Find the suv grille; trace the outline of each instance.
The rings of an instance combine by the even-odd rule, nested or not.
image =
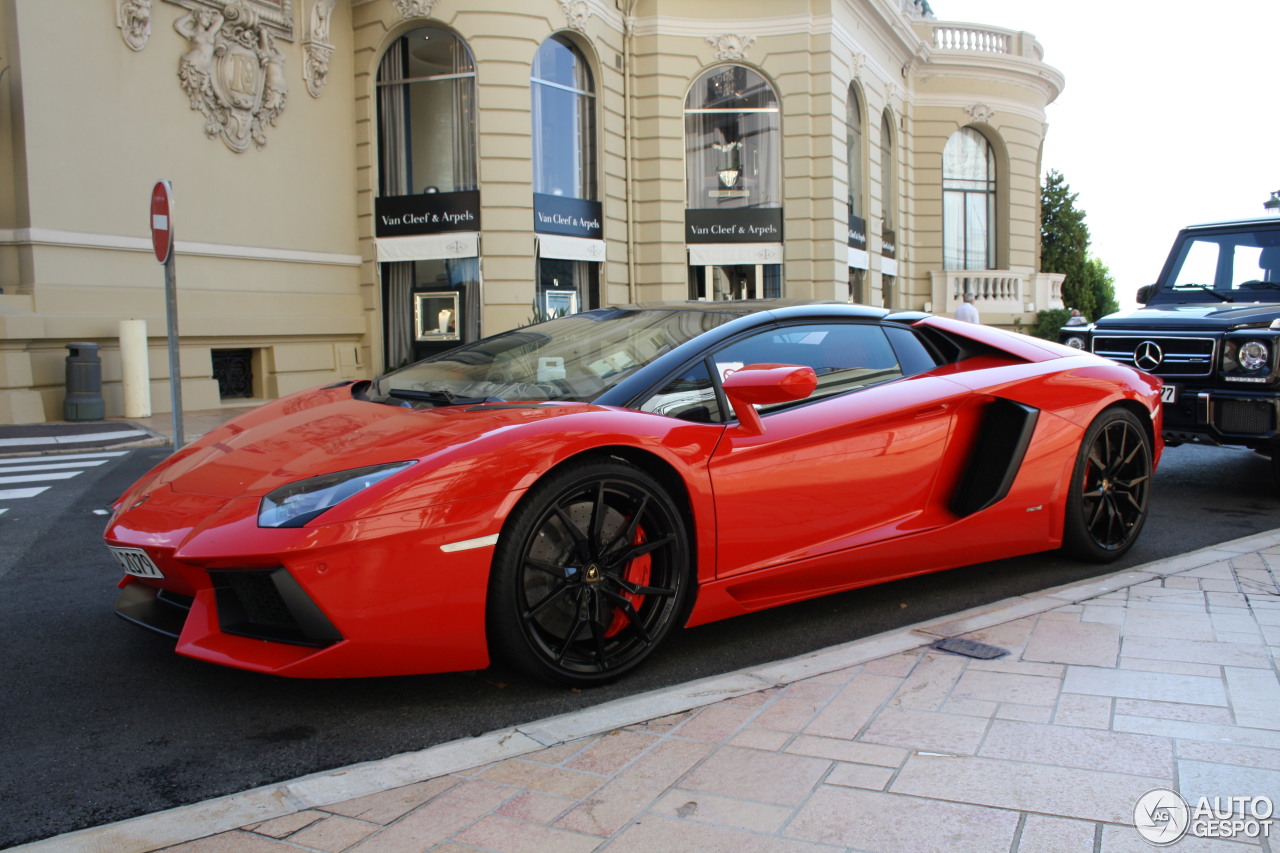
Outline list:
[[[1126,335],[1122,336],[1095,336],[1093,340],[1093,350],[1095,354],[1126,364],[1134,366],[1159,376],[1207,376],[1212,373],[1215,360],[1216,342],[1215,338],[1167,336]]]

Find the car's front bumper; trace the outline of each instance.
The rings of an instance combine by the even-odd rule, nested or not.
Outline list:
[[[148,500],[113,519],[106,536],[109,545],[144,550],[163,576],[159,579],[124,575],[116,610],[123,618],[177,638],[176,650],[183,655],[248,670],[297,677],[364,677],[482,669],[489,661],[485,633],[485,604],[490,564],[505,501],[501,494],[447,504],[410,513],[293,529],[264,529],[256,526],[256,502],[174,494],[166,487],[152,491]]]

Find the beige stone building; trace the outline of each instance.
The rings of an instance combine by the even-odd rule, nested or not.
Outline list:
[[[136,416],[140,389],[155,413],[169,411],[165,270],[153,257],[149,197],[156,180],[170,180],[184,409],[195,410],[270,398],[329,381],[360,376],[552,313],[634,301],[786,297],[834,299],[951,313],[966,289],[974,291],[984,322],[1015,326],[1060,303],[1057,277],[1038,274],[1038,199],[1045,110],[1064,85],[1033,36],[994,26],[938,21],[914,0],[152,0],[0,0],[0,424],[62,420],[67,343],[99,345],[106,414]],[[139,323],[145,321],[145,347],[121,351],[122,328],[137,341]]]

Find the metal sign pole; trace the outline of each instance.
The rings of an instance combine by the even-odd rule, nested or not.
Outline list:
[[[153,248],[157,261],[164,265],[168,347],[173,426],[173,440],[175,452],[184,445],[181,379],[175,263],[172,188],[167,180],[159,180],[152,188],[150,202],[150,225]]]
[[[183,415],[180,364],[176,277],[175,270],[175,252],[171,251],[164,264],[165,274],[166,308],[168,336],[168,356],[170,376],[173,434],[173,443],[175,452],[184,446]]]

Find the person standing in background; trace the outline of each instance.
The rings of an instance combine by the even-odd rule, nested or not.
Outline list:
[[[979,312],[973,303],[974,297],[973,293],[966,291],[963,297],[963,301],[957,309],[955,313],[955,318],[959,320],[976,324],[980,323]]]

